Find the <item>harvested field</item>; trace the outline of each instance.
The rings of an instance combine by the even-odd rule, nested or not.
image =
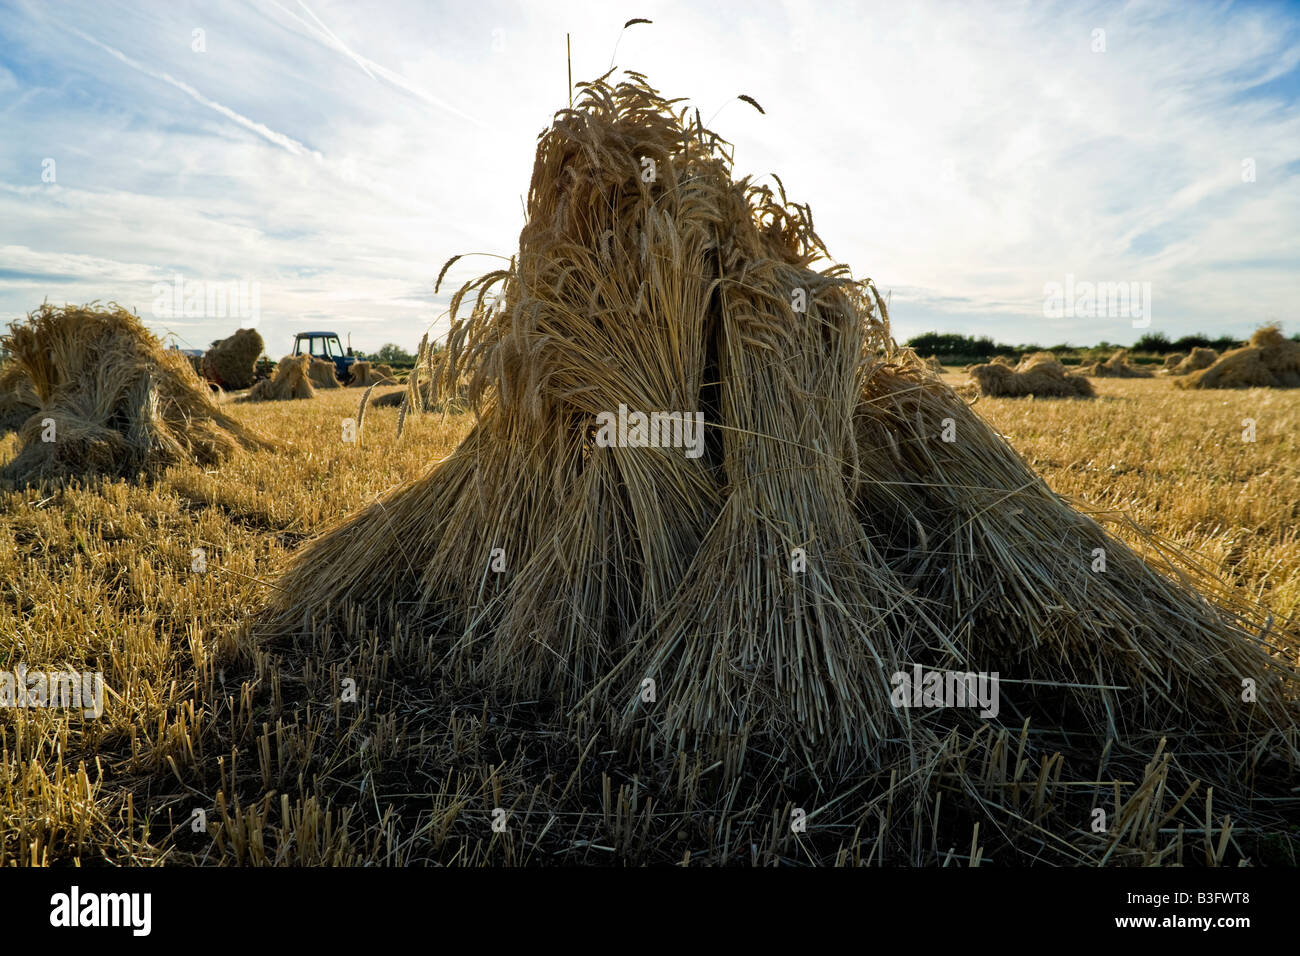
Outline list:
[[[1299,407],[1289,391],[1179,392],[1156,380],[1070,376],[1049,352],[971,370],[1012,395],[1088,394],[1094,402],[1026,402],[985,393],[973,408],[937,373],[893,342],[885,300],[834,262],[812,227],[812,213],[777,189],[733,178],[728,145],[637,78],[616,88],[597,81],[540,137],[518,254],[454,294],[448,346],[435,356],[424,341],[399,409],[337,386],[306,401],[223,405],[231,433],[280,435],[284,443],[211,462],[197,454],[160,459],[148,483],[115,477],[0,491],[0,628],[29,661],[102,672],[112,691],[98,720],[41,708],[0,709],[0,864],[455,865],[1153,865],[1294,862],[1300,814],[1300,537]],[[29,452],[25,435],[0,438],[0,463]],[[196,807],[209,814],[206,833],[185,824]],[[39,379],[39,347],[21,360]],[[1088,825],[1100,806],[1114,825]]]
[[[361,504],[424,475],[429,463],[450,454],[474,425],[472,416],[415,416],[397,443],[395,409],[368,412],[365,449],[339,442],[339,421],[355,414],[356,392],[335,391],[311,401],[231,405],[231,414],[258,432],[286,436],[284,451],[240,456],[214,475],[195,465],[176,465],[149,486],[108,479],[60,489],[50,501],[36,491],[0,491],[0,577],[33,602],[0,601],[0,632],[17,635],[29,660],[100,670],[122,700],[101,720],[82,723],[47,711],[7,711],[0,718],[24,743],[0,755],[11,790],[0,805],[0,850],[7,865],[35,841],[44,863],[338,863],[420,864],[466,846],[461,863],[546,862],[608,864],[610,853],[540,835],[550,817],[514,798],[547,786],[516,747],[522,713],[505,700],[482,710],[460,709],[461,734],[420,738],[409,729],[452,709],[439,701],[449,677],[432,678],[425,700],[408,694],[309,724],[297,697],[337,698],[336,676],[352,676],[373,693],[398,688],[387,648],[336,644],[319,670],[303,661],[282,671],[247,638],[244,609],[260,604],[293,551],[346,502]],[[1097,402],[1039,402],[985,397],[976,408],[1058,493],[1091,502],[1100,514],[1126,515],[1170,542],[1198,553],[1205,568],[1272,613],[1279,631],[1300,629],[1300,408],[1287,391],[1177,392],[1154,380],[1103,380]],[[657,848],[661,858],[742,862],[738,843],[728,852],[702,821],[679,842],[673,810],[642,806],[621,812],[661,837],[628,836],[595,812],[585,828],[592,841],[608,840],[616,859],[643,858]],[[1290,824],[1224,819],[1216,808],[1213,839],[1229,831],[1225,863],[1242,853],[1256,863],[1289,864]],[[225,807],[211,816],[219,842],[168,826],[147,826],[145,817],[185,819],[194,788]],[[431,800],[412,796],[405,776],[420,766],[452,771],[451,784]],[[258,759],[241,762],[223,776],[215,758],[233,745],[273,755],[268,784]],[[495,805],[514,807],[516,836],[490,844],[482,835]],[[870,862],[906,862],[908,854],[870,857],[879,830],[873,826],[843,845]],[[281,817],[280,792],[294,815],[306,812],[323,839],[305,844]],[[972,827],[944,814],[935,865]],[[273,679],[307,682],[290,696],[241,695],[241,686],[268,687]],[[805,859],[793,840],[759,849],[763,861]],[[323,840],[325,804],[333,820],[350,811],[348,832]],[[602,807],[600,773],[579,786],[584,804]],[[405,723],[408,730],[376,752],[359,745]],[[505,748],[491,767],[476,768],[469,756],[493,745]],[[790,797],[809,810],[827,803],[814,786]],[[1239,440],[1244,417],[1261,423],[1257,443]],[[1203,789],[1174,820],[1204,815]],[[31,773],[49,781],[39,791],[11,792]],[[983,826],[979,841],[994,863],[1015,860],[994,849]],[[191,548],[206,547],[209,571],[193,572]],[[233,800],[248,808],[275,791],[265,812],[235,814]],[[1184,838],[1188,860],[1204,859],[1203,839]],[[1115,775],[1126,802],[1142,781]],[[1136,546],[1143,540],[1122,520],[1116,532]],[[1153,855],[1176,836],[1146,836]],[[339,634],[360,640],[368,628],[358,622]],[[689,768],[704,788],[719,773]],[[16,436],[0,437],[0,457],[12,454]],[[82,758],[89,765],[85,792],[75,767]],[[1093,795],[1109,807],[1113,787],[1102,786]],[[49,747],[66,734],[62,761]],[[871,797],[855,795],[854,806],[865,813]],[[196,725],[185,716],[190,707],[206,717]],[[611,798],[629,781],[611,779]],[[128,827],[127,796],[135,809],[135,824]],[[246,676],[234,663],[257,662]],[[740,805],[726,819],[745,819]]]

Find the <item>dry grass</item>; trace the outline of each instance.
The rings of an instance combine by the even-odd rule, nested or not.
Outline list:
[[[0,668],[25,662],[102,670],[117,696],[99,722],[52,711],[0,709],[0,863],[159,863],[460,862],[604,863],[639,858],[750,863],[749,837],[759,837],[758,862],[799,861],[820,844],[843,863],[905,862],[880,835],[923,825],[919,862],[968,864],[972,823],[955,809],[970,774],[937,775],[935,793],[911,803],[899,787],[892,804],[873,783],[849,796],[848,823],[820,830],[831,796],[792,788],[788,802],[817,814],[805,834],[790,834],[788,807],[737,807],[713,821],[649,800],[647,775],[636,786],[582,737],[568,763],[523,764],[516,750],[530,707],[487,702],[444,710],[437,655],[398,640],[338,639],[283,672],[245,639],[243,610],[261,603],[296,545],[342,514],[414,478],[452,451],[473,425],[470,416],[413,418],[397,443],[395,409],[368,411],[365,448],[341,442],[341,419],[355,415],[355,393],[334,392],[315,401],[232,406],[244,424],[286,438],[285,452],[247,454],[212,475],[194,465],[176,465],[148,486],[108,479],[57,490],[0,493],[0,630]],[[1300,624],[1300,409],[1293,393],[1261,390],[1176,393],[1158,380],[1100,382],[1100,400],[1088,403],[981,399],[978,407],[1055,490],[1131,518],[1202,556],[1204,563],[1294,631]],[[1036,788],[1043,764],[1021,765],[1043,749],[1038,736],[953,743],[945,760],[992,758],[987,793],[1014,795],[1000,820],[1057,820],[1082,789],[1115,819],[1115,786]],[[1115,852],[1139,864],[1181,844],[1185,863],[1205,863],[1204,788],[1160,830],[1137,827]],[[1292,864],[1289,823],[1233,820],[1225,858]],[[1140,779],[1080,769],[1078,779],[1118,779],[1120,807],[1153,817]],[[540,808],[568,787],[590,807],[585,819],[552,818]],[[687,758],[681,778],[702,796],[716,786],[718,771]],[[1159,760],[1150,783],[1167,782],[1158,804],[1167,812],[1182,793]],[[342,705],[337,691],[344,676],[359,680],[362,705]],[[980,830],[986,863],[1017,860],[993,848],[987,825]],[[500,805],[512,811],[507,833],[491,833],[491,810]],[[197,807],[209,810],[210,834],[191,833],[190,814]],[[421,693],[394,677],[408,667],[428,682]],[[1257,442],[1241,442],[1241,419],[1259,422]],[[208,572],[191,571],[194,547],[207,549]],[[1224,816],[1216,809],[1209,841],[1217,852]],[[17,436],[0,437],[0,456],[12,455]],[[1070,822],[1086,845],[1087,815]],[[567,840],[554,840],[560,821],[571,823]],[[1098,861],[1107,847],[1079,846]]]

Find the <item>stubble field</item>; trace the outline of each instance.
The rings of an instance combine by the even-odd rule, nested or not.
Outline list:
[[[233,405],[236,416],[286,444],[283,452],[240,455],[216,471],[174,466],[157,482],[104,481],[61,489],[18,488],[0,492],[0,665],[102,671],[110,701],[100,720],[56,710],[0,709],[0,865],[33,864],[540,862],[608,862],[624,853],[646,856],[649,808],[590,766],[593,842],[556,848],[546,842],[547,816],[516,794],[510,810],[521,825],[502,835],[479,823],[501,802],[503,782],[528,776],[503,747],[500,764],[443,770],[443,759],[481,748],[495,718],[472,707],[440,721],[436,738],[421,728],[422,700],[385,701],[387,669],[401,665],[436,683],[436,661],[410,663],[418,635],[374,635],[359,649],[326,639],[304,672],[282,672],[246,628],[296,546],[448,455],[470,428],[470,415],[412,417],[396,441],[397,409],[369,409],[360,443],[343,442],[342,420],[356,415],[359,391],[339,389],[306,401]],[[1285,627],[1300,629],[1300,391],[1181,391],[1158,379],[1096,381],[1098,400],[980,399],[976,407],[1057,491],[1095,511],[1126,517],[1199,556],[1202,564],[1264,607]],[[548,788],[574,787],[580,767],[539,771],[534,803],[545,806]],[[331,690],[350,678],[361,688],[362,706],[352,714]],[[1293,862],[1289,833],[1275,834],[1276,862]],[[16,435],[0,437],[0,463],[13,454]],[[687,852],[696,832],[684,821],[676,837]],[[858,834],[845,833],[840,843],[857,860]],[[393,546],[394,573],[401,573],[401,547]]]

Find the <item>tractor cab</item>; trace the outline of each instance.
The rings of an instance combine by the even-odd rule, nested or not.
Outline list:
[[[355,360],[351,353],[351,349],[344,350],[336,332],[304,332],[296,334],[293,355],[308,354],[315,358],[334,362],[337,379],[345,383],[351,379],[351,367]]]

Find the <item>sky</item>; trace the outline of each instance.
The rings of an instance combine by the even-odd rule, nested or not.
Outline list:
[[[43,302],[118,301],[182,346],[200,348],[240,327],[257,326],[272,358],[289,351],[294,331],[333,329],[364,351],[392,341],[412,351],[425,331],[445,332],[449,288],[500,263],[475,254],[458,261],[438,295],[433,283],[446,259],[465,252],[509,256],[516,250],[537,136],[567,102],[566,33],[571,39],[574,83],[616,67],[643,72],[663,94],[686,97],[735,149],[737,175],[779,175],[792,199],[809,204],[830,254],[888,293],[896,339],[931,330],[989,336],[1008,343],[1127,343],[1147,332],[1245,335],[1267,321],[1300,333],[1300,6],[1274,3],[960,3],[666,2],[460,3],[317,0],[0,2],[0,322],[20,318]],[[244,315],[169,313],[177,275],[189,292],[244,282]],[[1118,282],[1135,293],[1129,308],[1048,308],[1052,288]],[[766,115],[735,98],[753,96]],[[634,16],[655,21],[621,29]]]

